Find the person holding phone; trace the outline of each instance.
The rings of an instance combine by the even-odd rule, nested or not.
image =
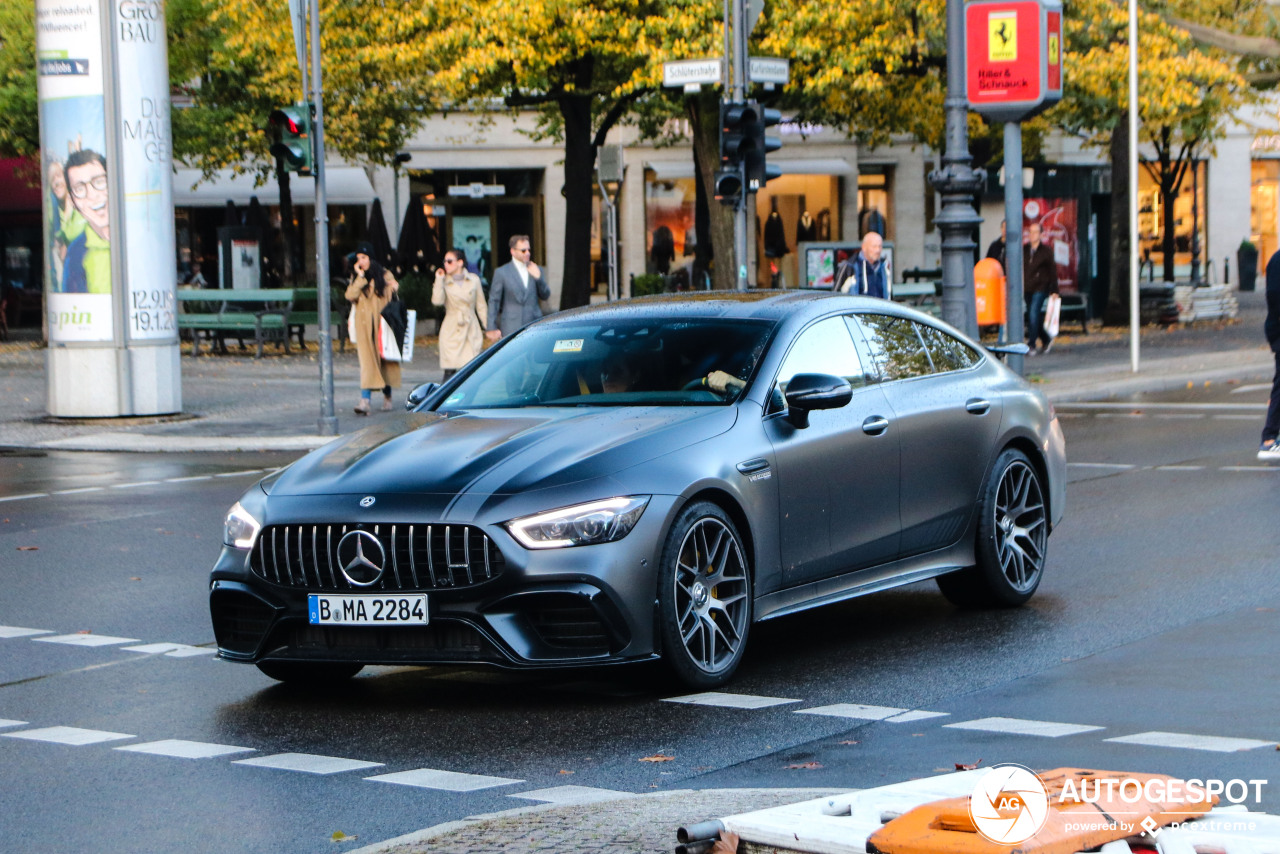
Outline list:
[[[401,384],[401,368],[400,363],[383,359],[376,344],[375,330],[380,325],[382,311],[398,292],[398,283],[392,274],[372,259],[375,251],[369,242],[361,242],[356,249],[356,258],[345,294],[346,299],[352,303],[350,328],[357,351],[360,370],[361,398],[353,409],[357,415],[369,415],[372,390],[379,389],[383,392],[383,411],[392,410],[392,389]]]
[[[530,240],[527,235],[513,235],[509,241],[512,260],[495,271],[488,298],[488,319],[486,337],[493,341],[512,334],[543,316],[539,301],[549,299],[551,294],[540,267],[531,260]]]

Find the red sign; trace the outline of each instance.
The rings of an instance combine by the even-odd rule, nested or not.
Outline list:
[[[965,6],[966,87],[968,101],[971,108],[994,120],[1019,121],[1060,100],[1062,86],[1061,7],[1057,0],[973,0]]]

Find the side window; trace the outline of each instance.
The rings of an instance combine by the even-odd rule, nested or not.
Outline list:
[[[858,314],[857,318],[864,330],[869,350],[882,378],[887,381],[904,379],[931,374],[934,370],[928,348],[921,337],[918,324],[906,318],[874,314]]]
[[[936,371],[943,372],[960,370],[973,366],[980,358],[976,352],[963,342],[941,330],[921,323],[919,329],[928,347]]]
[[[819,322],[802,331],[785,358],[776,378],[767,409],[767,414],[784,411],[786,407],[784,401],[787,384],[796,374],[811,373],[831,374],[843,378],[856,388],[866,384],[865,372],[849,332],[842,318],[830,318]]]

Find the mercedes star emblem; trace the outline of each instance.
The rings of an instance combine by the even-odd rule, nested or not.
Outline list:
[[[347,532],[340,540],[337,547],[337,556],[341,573],[353,586],[368,587],[377,583],[384,573],[385,552],[381,543],[375,535],[367,531],[355,530]]]
[[[370,507],[375,503],[376,499],[374,496],[366,496],[360,500],[359,504],[362,508],[366,508]]]

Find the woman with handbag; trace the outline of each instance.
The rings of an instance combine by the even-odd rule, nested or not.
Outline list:
[[[357,415],[369,415],[372,390],[381,388],[384,398],[382,409],[387,412],[392,409],[391,389],[401,383],[401,365],[397,362],[383,359],[378,344],[378,336],[381,326],[383,309],[397,296],[398,284],[392,274],[373,260],[374,250],[369,242],[361,242],[356,249],[356,258],[345,294],[347,300],[352,303],[348,324],[349,335],[355,344],[359,360],[361,397],[354,410]]]
[[[458,370],[482,351],[484,338],[484,325],[487,321],[488,308],[479,277],[467,271],[465,264],[465,256],[462,250],[454,248],[444,254],[444,267],[436,271],[432,295],[432,305],[444,306],[445,312],[440,328],[438,346],[443,379],[448,380]]]

